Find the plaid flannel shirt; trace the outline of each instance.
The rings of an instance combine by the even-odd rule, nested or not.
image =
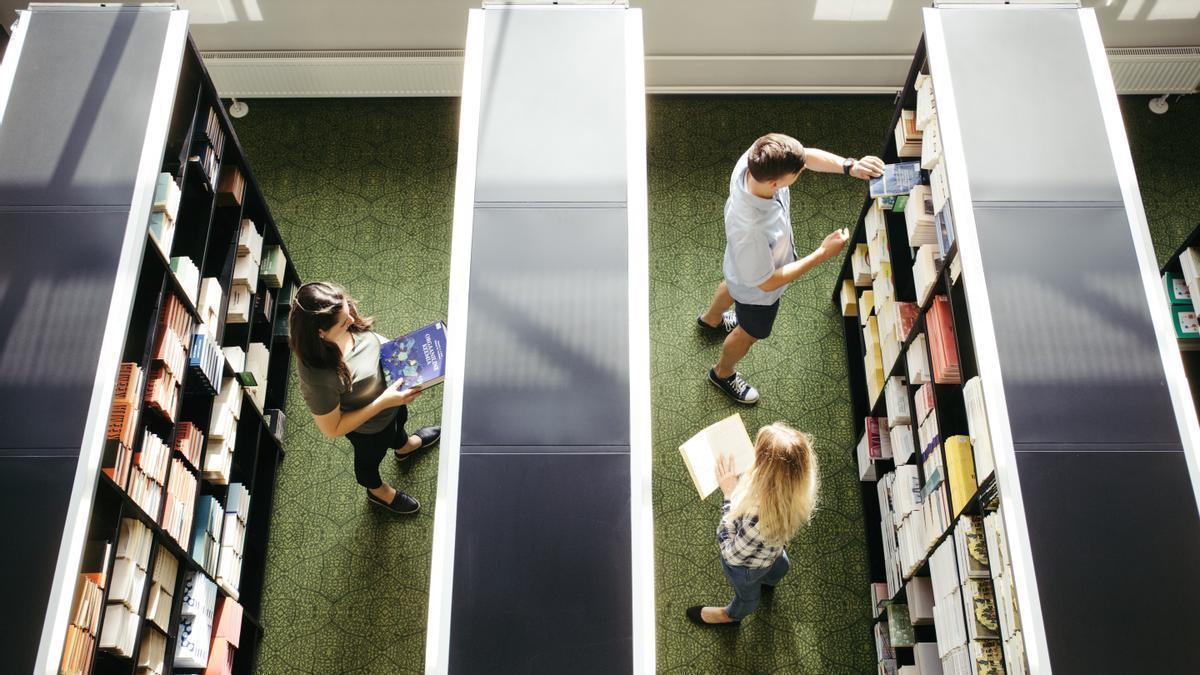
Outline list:
[[[722,516],[717,529],[717,536],[722,558],[728,565],[758,569],[772,566],[783,550],[783,547],[771,546],[764,541],[757,526],[758,515],[743,516],[735,520],[730,519],[731,503],[726,499],[722,506]]]

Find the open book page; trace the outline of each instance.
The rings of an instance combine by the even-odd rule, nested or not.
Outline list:
[[[680,446],[681,455],[701,499],[705,499],[718,488],[716,469],[718,458],[723,455],[731,455],[734,459],[734,472],[740,475],[749,469],[754,463],[754,448],[740,415],[734,414],[704,429]]]

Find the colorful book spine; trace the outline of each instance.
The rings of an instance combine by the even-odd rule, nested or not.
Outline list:
[[[953,327],[949,300],[944,296],[938,296],[934,300],[928,314],[929,339],[934,381],[938,384],[961,384],[961,377],[959,359]]]

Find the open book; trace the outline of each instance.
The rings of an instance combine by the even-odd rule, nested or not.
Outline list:
[[[680,446],[681,455],[701,499],[707,498],[718,486],[716,471],[718,458],[723,455],[732,455],[734,462],[734,472],[739,475],[745,472],[753,465],[755,455],[754,448],[740,415],[735,414],[711,425],[704,429]]]
[[[443,381],[445,374],[446,337],[444,323],[436,322],[380,345],[380,362],[386,380],[389,386],[399,379],[404,379],[403,389],[417,388],[424,389]]]

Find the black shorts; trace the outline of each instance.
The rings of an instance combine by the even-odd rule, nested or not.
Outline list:
[[[734,307],[739,326],[751,336],[759,340],[766,339],[771,333],[778,311],[780,303],[777,299],[773,304],[765,306],[761,305],[744,304],[736,301]]]

